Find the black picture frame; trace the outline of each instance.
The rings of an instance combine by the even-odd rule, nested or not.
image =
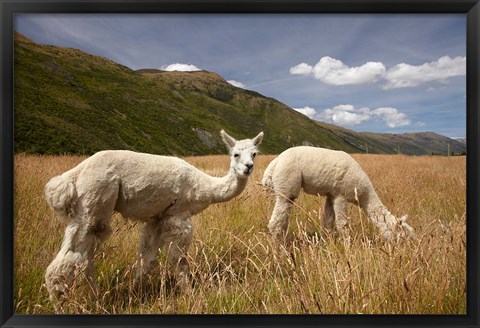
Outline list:
[[[169,327],[186,326],[294,326],[299,327],[314,326],[335,327],[346,326],[365,327],[376,326],[421,327],[425,326],[448,327],[479,327],[479,283],[480,275],[478,269],[480,255],[478,240],[480,236],[478,220],[479,170],[479,119],[480,35],[480,5],[478,0],[384,0],[286,0],[282,1],[266,0],[142,0],[138,1],[66,0],[35,1],[27,0],[0,0],[1,32],[1,98],[0,201],[1,218],[0,223],[0,284],[1,288],[0,327],[56,327],[73,326],[97,327],[112,326],[118,327],[149,326]],[[462,315],[17,315],[13,313],[13,173],[14,153],[13,124],[14,120],[13,97],[13,60],[14,16],[18,13],[215,13],[219,14],[238,13],[400,13],[410,14],[415,13],[464,13],[467,18],[467,191],[467,315]]]

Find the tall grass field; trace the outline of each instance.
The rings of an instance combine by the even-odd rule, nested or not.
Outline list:
[[[416,239],[400,244],[388,244],[378,239],[378,234],[358,207],[351,205],[349,210],[351,239],[348,244],[331,234],[323,233],[321,221],[324,198],[301,194],[290,217],[289,232],[292,242],[287,248],[277,245],[269,234],[267,226],[273,207],[273,200],[259,185],[265,168],[275,156],[261,155],[257,158],[254,171],[244,192],[229,202],[213,205],[193,219],[195,233],[188,255],[192,277],[192,289],[188,292],[182,292],[175,288],[175,279],[164,254],[159,253],[159,264],[150,276],[144,278],[140,287],[134,285],[136,251],[141,224],[127,221],[117,214],[112,217],[113,235],[96,254],[95,271],[100,292],[93,296],[80,281],[69,289],[68,298],[56,309],[49,301],[44,282],[45,270],[60,248],[65,229],[48,207],[43,197],[43,188],[49,179],[73,167],[85,158],[80,156],[38,156],[21,154],[15,156],[14,251],[14,311],[18,314],[76,313],[81,314],[394,314],[466,314],[466,157],[410,157],[402,155],[353,155],[369,176],[380,198],[391,212],[398,216],[409,214],[409,224],[416,229]],[[227,155],[185,158],[193,165],[211,175],[222,176],[228,172],[229,159]]]

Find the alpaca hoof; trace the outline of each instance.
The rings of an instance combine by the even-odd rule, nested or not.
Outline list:
[[[271,232],[271,234],[275,242],[282,245],[287,245],[290,240],[291,242],[291,237],[289,241],[289,238],[286,232],[282,231],[283,232]]]
[[[176,280],[176,286],[179,290],[181,293],[189,295],[192,291],[192,288],[189,275],[190,274],[184,273],[177,275]]]
[[[66,291],[66,284],[62,282],[61,276],[55,275],[54,271],[53,269],[49,267],[45,275],[45,285],[49,294],[49,300],[55,304],[59,302]]]
[[[66,289],[67,285],[57,284],[53,284],[55,285],[49,284],[47,282],[46,286],[49,296],[49,300],[53,305],[55,309],[56,312],[58,312],[60,308],[61,303],[65,300]]]

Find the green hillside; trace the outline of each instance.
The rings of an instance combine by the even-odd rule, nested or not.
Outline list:
[[[225,148],[218,133],[222,128],[237,138],[252,137],[262,130],[266,134],[261,148],[264,153],[278,153],[292,146],[306,144],[354,152],[366,152],[361,146],[368,140],[371,153],[391,153],[398,145],[392,144],[385,135],[362,134],[361,139],[352,131],[313,121],[278,101],[255,92],[234,87],[217,74],[205,71],[189,72],[168,72],[151,69],[135,71],[104,58],[87,54],[79,50],[38,44],[16,33],[14,82],[15,90],[15,152],[50,154],[74,153],[89,154],[105,149],[127,149],[158,154],[197,155],[225,153]],[[416,154],[430,154],[430,148],[420,144],[416,147],[399,146],[403,153]],[[416,139],[409,137],[407,141],[415,145]],[[446,138],[454,145],[456,141]]]

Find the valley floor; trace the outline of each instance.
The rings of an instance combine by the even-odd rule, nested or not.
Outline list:
[[[96,258],[96,276],[101,293],[95,300],[79,287],[71,289],[71,300],[62,304],[58,311],[62,313],[103,314],[190,314],[207,313],[218,314],[259,313],[386,314],[466,314],[466,157],[409,157],[401,155],[354,155],[371,179],[382,201],[395,215],[409,214],[409,222],[416,230],[416,238],[408,243],[394,246],[381,242],[364,215],[353,205],[350,209],[351,244],[347,245],[330,234],[322,234],[320,221],[324,199],[302,194],[290,218],[289,232],[294,242],[289,249],[278,248],[268,234],[267,223],[273,208],[273,200],[266,195],[259,184],[264,170],[273,157],[264,155],[258,158],[255,170],[245,191],[230,202],[213,205],[193,218],[195,233],[189,252],[189,260],[193,278],[192,293],[180,294],[174,287],[173,275],[166,264],[165,255],[159,254],[160,264],[149,279],[144,279],[142,292],[133,287],[135,258],[140,224],[129,223],[116,214],[113,218],[113,235],[101,248]],[[15,160],[15,261],[14,312],[20,314],[44,314],[55,313],[44,284],[44,271],[60,247],[64,230],[44,201],[43,189],[47,180],[74,166],[84,158],[79,156],[42,156],[16,155]],[[190,163],[210,174],[220,176],[226,174],[229,161],[228,156],[187,157]]]

